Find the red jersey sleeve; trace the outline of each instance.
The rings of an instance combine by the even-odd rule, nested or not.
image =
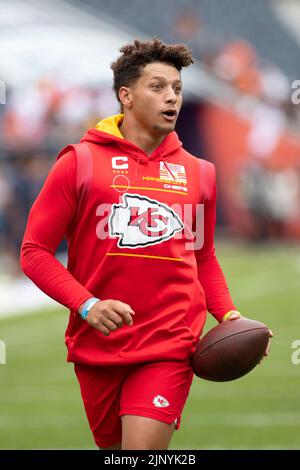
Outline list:
[[[206,299],[207,309],[219,322],[228,311],[233,310],[237,310],[231,298],[226,280],[221,267],[217,259],[214,244],[214,235],[216,220],[216,177],[215,166],[211,163],[205,162],[205,171],[211,172],[211,177],[202,177],[202,189],[205,193],[204,204],[204,240],[202,248],[195,251],[198,269],[198,278],[204,290]],[[204,166],[201,170],[204,171]]]
[[[42,189],[32,207],[29,216],[21,248],[20,261],[23,272],[46,294],[58,302],[71,309],[77,310],[84,301],[93,296],[85,287],[76,280],[73,276],[54,256],[57,249],[64,237],[76,213],[77,207],[76,168],[76,157],[74,151],[70,151],[65,154],[54,164],[47,177]]]

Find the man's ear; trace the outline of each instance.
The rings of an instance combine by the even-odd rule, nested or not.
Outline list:
[[[129,87],[124,87],[124,86],[119,89],[119,98],[124,108],[131,108],[133,99],[131,91]]]

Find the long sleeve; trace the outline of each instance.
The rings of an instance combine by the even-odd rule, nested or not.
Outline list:
[[[57,249],[64,237],[76,213],[77,207],[76,176],[76,160],[74,151],[69,151],[55,163],[50,171],[42,189],[32,207],[29,215],[21,249],[20,261],[22,270],[43,292],[61,304],[71,309],[77,310],[84,301],[93,296],[85,287],[76,280],[73,276],[54,256]]]
[[[216,179],[215,168],[213,164],[206,162],[205,169],[206,172],[211,172],[211,177],[207,178],[201,178],[206,196],[204,202],[204,240],[202,248],[195,251],[198,269],[198,278],[204,290],[206,299],[207,310],[220,322],[224,315],[231,310],[237,310],[231,298],[226,280],[221,267],[216,256],[214,241],[214,235],[216,220]]]

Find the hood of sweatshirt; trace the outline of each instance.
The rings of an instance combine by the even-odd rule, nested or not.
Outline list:
[[[80,141],[82,142],[90,142],[103,145],[114,145],[120,149],[135,158],[139,162],[144,163],[148,163],[152,161],[163,161],[167,160],[177,151],[182,147],[182,143],[179,139],[177,133],[174,131],[167,135],[161,144],[155,149],[151,155],[147,155],[143,150],[131,142],[124,139],[120,131],[119,127],[123,120],[124,116],[122,113],[117,115],[114,115],[102,120],[96,124],[96,128],[90,128]]]

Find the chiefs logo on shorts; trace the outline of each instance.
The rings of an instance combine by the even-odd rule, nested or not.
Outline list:
[[[109,219],[109,232],[111,237],[119,237],[118,244],[119,247],[136,248],[160,243],[173,237],[176,232],[180,232],[184,228],[184,224],[178,215],[167,205],[160,202],[141,195],[127,193],[122,196],[123,200],[121,204],[114,204]]]
[[[165,407],[169,406],[169,403],[167,399],[162,396],[158,395],[156,395],[153,400],[153,402],[154,406],[159,407]]]

